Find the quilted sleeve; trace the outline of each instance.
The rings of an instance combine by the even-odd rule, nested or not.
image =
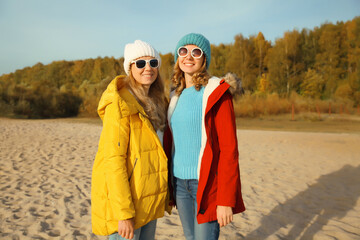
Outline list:
[[[122,117],[118,101],[107,106],[103,121],[103,129],[104,139],[103,143],[104,155],[104,167],[107,189],[107,193],[108,201],[110,205],[108,209],[110,209],[108,215],[110,219],[117,220],[122,220],[131,218],[135,216],[135,211],[128,180],[127,167],[126,160],[127,162],[127,152],[129,141],[130,121],[128,116]]]

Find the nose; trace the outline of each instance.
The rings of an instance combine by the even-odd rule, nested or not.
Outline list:
[[[145,70],[151,70],[150,62],[147,62],[145,66]]]
[[[191,52],[189,52],[185,58],[186,59],[192,60],[193,58],[191,54]]]

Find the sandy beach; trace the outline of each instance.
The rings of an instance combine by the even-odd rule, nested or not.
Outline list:
[[[278,131],[238,130],[242,187],[243,196],[247,209],[244,213],[235,215],[233,223],[221,229],[220,239],[342,239],[360,239],[360,134],[340,133],[282,132]],[[0,239],[106,239],[106,237],[96,236],[91,233],[90,203],[91,172],[99,138],[102,127],[95,124],[57,120],[20,120],[0,119]],[[158,220],[156,239],[184,239],[180,221],[175,209],[172,214]]]

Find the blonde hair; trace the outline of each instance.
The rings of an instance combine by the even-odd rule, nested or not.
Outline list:
[[[144,88],[141,84],[136,81],[132,74],[131,70],[129,74],[123,81],[119,82],[117,87],[119,89],[125,86],[130,88],[133,93],[140,104],[144,109],[145,112],[148,116],[150,121],[154,127],[155,131],[159,130],[163,131],[165,127],[166,117],[168,102],[165,96],[164,88],[164,84],[161,78],[159,72],[156,79],[151,85],[149,89],[148,96],[146,93]]]
[[[176,95],[180,95],[186,86],[185,81],[184,72],[180,69],[179,64],[179,58],[178,58],[174,67],[174,72],[171,79],[172,85],[172,89],[175,90]],[[196,90],[199,91],[201,87],[202,86],[206,86],[210,77],[206,69],[206,59],[205,57],[202,65],[198,72],[194,73],[192,77],[192,80],[194,84]]]

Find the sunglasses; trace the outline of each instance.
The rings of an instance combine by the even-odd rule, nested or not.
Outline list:
[[[131,62],[131,63],[135,63],[136,67],[139,69],[141,69],[145,67],[148,62],[150,66],[152,68],[157,68],[159,66],[159,62],[158,59],[152,59],[148,60],[138,59],[140,60],[132,61]]]
[[[201,58],[203,54],[203,51],[199,48],[196,47],[191,50],[191,56],[194,58]],[[180,57],[184,57],[188,56],[189,51],[187,47],[181,46],[183,47],[180,47],[177,51],[178,56]]]

